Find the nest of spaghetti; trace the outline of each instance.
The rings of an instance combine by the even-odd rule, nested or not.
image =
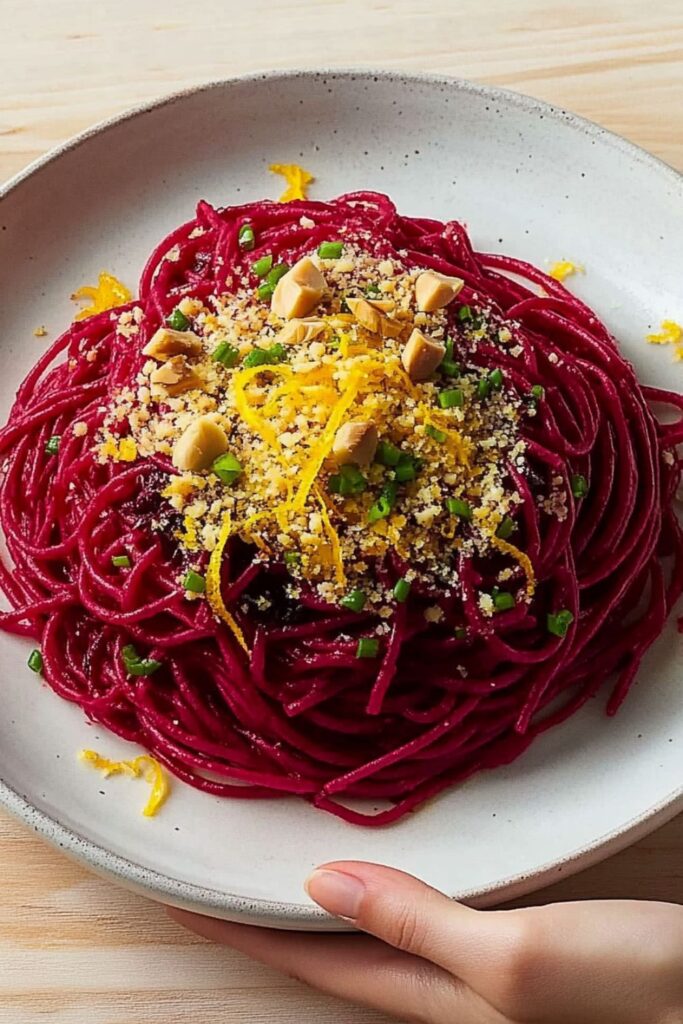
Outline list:
[[[217,210],[207,204],[156,248],[142,276],[137,299],[74,323],[26,377],[0,439],[4,461],[0,510],[9,555],[0,580],[12,606],[0,619],[3,628],[38,640],[49,686],[117,734],[141,744],[180,778],[209,793],[236,798],[300,797],[355,824],[386,825],[472,773],[513,761],[540,732],[564,720],[605,686],[607,714],[615,714],[683,587],[683,542],[672,504],[681,473],[682,398],[641,386],[604,324],[560,283],[520,260],[474,251],[463,224],[400,216],[387,196],[357,192],[330,202],[257,203]],[[650,411],[654,401],[674,409],[664,426]]]

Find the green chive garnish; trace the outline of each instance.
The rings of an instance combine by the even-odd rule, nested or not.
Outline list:
[[[578,474],[574,474],[571,479],[571,489],[574,497],[578,499],[584,498],[588,494],[589,486],[585,476]]]
[[[168,325],[173,329],[181,332],[189,329],[190,325],[190,321],[186,315],[177,306],[167,318]]]
[[[389,442],[385,441],[380,441],[377,448],[374,460],[382,465],[393,467],[398,465],[401,455],[400,449]]]
[[[31,652],[27,661],[27,665],[34,673],[38,674],[42,672],[43,666],[43,658],[40,649],[33,649]]]
[[[224,453],[215,460],[211,467],[211,471],[218,476],[221,482],[226,485],[232,485],[242,472],[242,466],[235,456],[229,453]]]
[[[497,390],[501,388],[503,383],[504,378],[504,374],[500,368],[495,368],[489,375],[488,379],[492,387]]]
[[[405,453],[401,453],[398,463],[393,472],[393,478],[399,483],[404,483],[414,479],[421,464],[421,461],[412,456]]]
[[[258,286],[257,293],[259,298],[265,301],[269,301],[272,297],[274,291],[274,287],[270,285],[267,281]]]
[[[254,249],[255,245],[255,236],[254,231],[251,225],[245,224],[239,229],[238,236],[238,247],[244,251],[250,251]]]
[[[545,394],[545,390],[543,386],[538,384],[532,386],[530,392],[531,396],[535,401],[539,401],[543,399]]]
[[[448,359],[444,358],[439,366],[439,370],[446,376],[450,377],[461,376],[461,368],[460,364]]]
[[[360,613],[364,608],[366,601],[366,595],[361,589],[354,589],[340,601],[341,606],[353,612]]]
[[[462,322],[471,320],[473,317],[472,308],[468,305],[462,305],[458,311],[458,319]]]
[[[366,287],[365,292],[366,297],[371,298],[377,298],[381,293],[379,287],[376,283],[372,282]]]
[[[345,497],[361,493],[366,489],[367,481],[365,477],[355,464],[345,464],[340,469],[340,473],[331,475],[328,482],[329,490],[333,493],[337,493]]]
[[[317,252],[321,259],[338,259],[342,256],[343,242],[324,242],[319,246]]]
[[[464,520],[469,521],[472,519],[472,508],[468,501],[455,498],[448,498],[446,501],[446,505],[449,513],[453,514]]]
[[[243,366],[247,368],[277,363],[282,362],[286,355],[286,350],[281,343],[276,343],[266,349],[256,347],[246,356],[243,362]]]
[[[379,649],[379,640],[371,637],[360,637],[358,643],[356,654],[356,658],[374,658],[377,656]]]
[[[300,552],[296,551],[285,551],[284,555],[284,559],[285,565],[291,568],[301,563],[301,556]]]
[[[45,446],[45,453],[51,455],[56,455],[59,449],[61,438],[60,434],[50,437]]]
[[[462,389],[449,389],[440,392],[438,396],[439,405],[444,409],[457,408],[463,407],[464,399],[464,395]]]
[[[547,628],[550,633],[561,638],[565,637],[574,619],[573,613],[566,608],[555,613],[549,613],[547,616]]]
[[[211,354],[212,360],[219,362],[227,368],[231,368],[235,366],[239,358],[239,352],[237,348],[229,342],[224,341],[219,343]]]
[[[393,481],[388,481],[384,486],[377,500],[371,507],[368,512],[367,521],[371,524],[388,516],[395,505],[397,494],[397,484]]]
[[[409,594],[411,587],[411,582],[404,578],[400,578],[393,587],[393,595],[396,601],[403,603],[405,602]]]
[[[501,522],[496,530],[496,537],[500,539],[506,540],[509,538],[516,528],[516,523],[511,517],[506,516]]]
[[[273,257],[271,253],[260,258],[253,263],[251,268],[253,273],[258,277],[261,278],[265,277],[271,271],[273,264]]]
[[[482,378],[477,382],[476,395],[478,399],[482,400],[487,398],[490,393],[491,388],[491,384],[490,380],[486,378]]]
[[[116,555],[111,557],[111,562],[114,567],[130,568],[131,562],[129,556],[125,554],[121,555]]]
[[[280,263],[273,267],[269,272],[267,278],[267,283],[274,289],[279,280],[289,271],[290,267],[285,263]]]
[[[513,595],[507,591],[494,591],[492,596],[493,600],[493,604],[496,611],[504,611],[511,610],[515,605],[515,600]]]
[[[183,581],[183,586],[185,590],[192,593],[201,594],[205,592],[206,586],[205,577],[193,570],[189,570],[186,575]]]
[[[124,665],[128,673],[135,676],[147,676],[152,674],[158,670],[163,664],[157,660],[141,658],[136,649],[133,645],[126,645],[121,649],[121,654]]]
[[[447,436],[445,432],[430,424],[425,425],[425,433],[434,440],[442,444],[446,439]]]

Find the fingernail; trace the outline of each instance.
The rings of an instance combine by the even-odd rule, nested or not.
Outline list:
[[[363,883],[355,877],[344,873],[325,869],[318,869],[311,874],[304,884],[306,890],[312,899],[333,915],[353,920],[357,918],[365,889]]]

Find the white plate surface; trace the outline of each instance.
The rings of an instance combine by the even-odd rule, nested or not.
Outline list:
[[[32,167],[10,184],[0,203],[0,277],[1,283],[0,402],[3,418],[16,385],[44,348],[32,329],[44,322],[53,337],[73,316],[69,293],[107,268],[133,287],[146,255],[166,232],[191,216],[200,197],[221,205],[278,195],[281,183],[266,171],[269,161],[300,162],[317,175],[312,197],[327,198],[348,190],[370,188],[388,192],[405,214],[464,219],[478,248],[507,252],[544,266],[565,256],[587,267],[570,285],[605,318],[645,381],[681,388],[683,366],[671,364],[668,350],[645,345],[643,336],[664,317],[683,319],[680,269],[683,265],[683,178],[654,158],[591,124],[527,98],[452,80],[387,73],[337,72],[267,74],[216,84],[175,97],[100,126]],[[671,624],[639,672],[638,684],[615,720],[604,717],[604,694],[566,724],[539,739],[515,764],[474,778],[392,828],[374,831],[352,827],[297,801],[222,801],[176,783],[171,798],[157,819],[140,816],[145,787],[120,778],[104,781],[76,761],[76,752],[87,744],[110,756],[131,756],[130,746],[87,723],[79,709],[60,701],[24,667],[29,645],[0,634],[1,717],[0,721],[0,801],[53,841],[99,870],[155,898],[221,916],[287,927],[338,928],[305,900],[301,881],[315,864],[338,857],[377,860],[414,872],[449,893],[487,903],[528,891],[618,849],[683,808],[683,693],[681,685],[681,639]]]

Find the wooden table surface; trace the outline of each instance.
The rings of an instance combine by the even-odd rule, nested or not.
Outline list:
[[[136,0],[48,0],[0,0],[4,44],[0,70],[0,179],[5,179],[50,147],[93,122],[136,103],[197,82],[268,67],[365,64],[443,72],[515,89],[576,111],[631,139],[683,171],[683,7],[679,0],[573,0],[572,4],[524,0],[281,0]],[[44,1020],[61,1024],[215,1024],[236,1021],[367,1024],[384,1018],[321,997],[238,956],[187,935],[167,919],[162,909],[96,878],[47,847],[22,826],[0,814],[0,868],[3,881],[0,908],[0,1023],[31,1024]],[[537,903],[554,898],[639,897],[683,901],[683,815],[630,849],[537,895]]]

